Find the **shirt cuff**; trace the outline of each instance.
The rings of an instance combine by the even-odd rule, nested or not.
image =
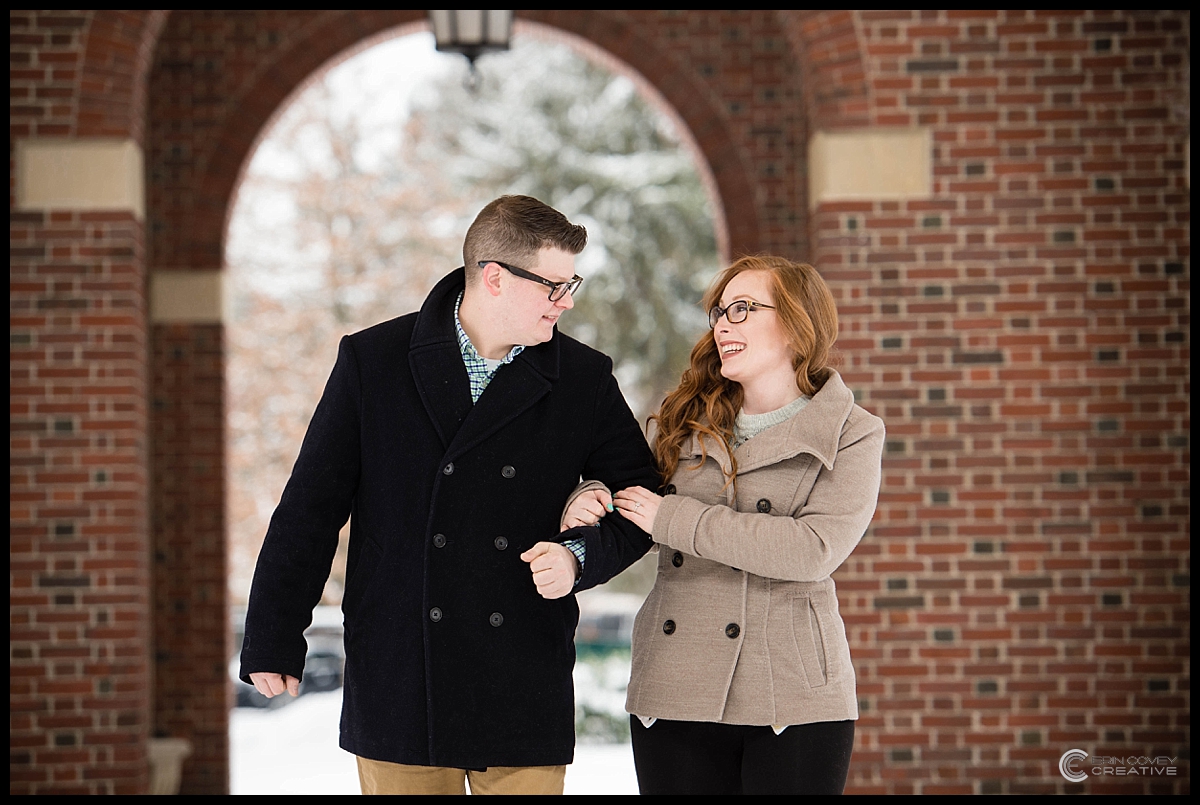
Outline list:
[[[561,543],[571,551],[576,558],[579,564],[579,571],[575,579],[575,585],[577,585],[582,577],[585,558],[585,539],[581,537],[567,540]]]

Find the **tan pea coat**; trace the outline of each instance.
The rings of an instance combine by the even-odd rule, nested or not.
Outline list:
[[[641,717],[756,725],[786,725],[858,719],[855,673],[831,575],[857,546],[876,510],[885,430],[883,421],[855,404],[853,395],[836,372],[797,415],[756,435],[736,450],[738,469],[736,485],[727,487],[718,463],[729,465],[727,448],[706,438],[707,458],[702,461],[699,438],[687,444],[657,516],[651,534],[659,551],[655,585],[636,617],[632,641],[632,669],[625,709]]]

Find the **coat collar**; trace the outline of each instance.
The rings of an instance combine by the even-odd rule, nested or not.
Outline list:
[[[803,453],[811,454],[829,469],[833,469],[841,433],[854,405],[853,393],[847,388],[837,372],[831,372],[830,377],[808,404],[798,413],[787,420],[760,433],[736,450],[739,473],[779,462]],[[728,474],[730,463],[727,447],[708,436],[693,435],[684,452],[693,457],[701,456],[701,438],[708,455],[718,461]]]
[[[414,351],[427,346],[441,347],[450,344],[457,354],[459,349],[454,324],[454,306],[459,293],[465,288],[465,267],[459,267],[442,278],[429,293],[419,312],[414,328],[411,347]],[[559,377],[559,348],[560,340],[557,328],[550,342],[526,347],[514,362],[524,359],[534,371],[551,381]]]
[[[465,285],[465,269],[460,267],[440,280],[425,300],[415,322],[409,355],[409,363],[422,400],[447,450],[447,459],[466,451],[505,425],[545,395],[559,376],[560,336],[557,329],[549,342],[528,347],[509,364],[498,371],[477,403],[472,405],[468,380],[454,326],[454,304]]]

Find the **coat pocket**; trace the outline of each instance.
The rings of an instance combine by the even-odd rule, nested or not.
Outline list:
[[[809,687],[816,688],[826,685],[829,680],[829,673],[826,646],[827,640],[821,625],[821,621],[812,598],[808,596],[801,596],[792,599],[792,620],[793,636],[796,648],[800,656]]]

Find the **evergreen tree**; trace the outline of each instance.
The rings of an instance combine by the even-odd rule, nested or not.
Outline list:
[[[589,245],[576,263],[586,280],[561,328],[613,357],[624,392],[642,423],[679,379],[693,344],[706,325],[698,301],[717,268],[718,257],[708,198],[689,153],[674,130],[673,122],[639,94],[633,81],[595,65],[566,46],[525,39],[506,54],[487,57],[479,63],[485,80],[474,94],[462,85],[459,71],[449,73],[416,99],[409,127],[413,162],[438,162],[463,193],[481,204],[503,193],[521,193],[539,198],[588,228]]]

